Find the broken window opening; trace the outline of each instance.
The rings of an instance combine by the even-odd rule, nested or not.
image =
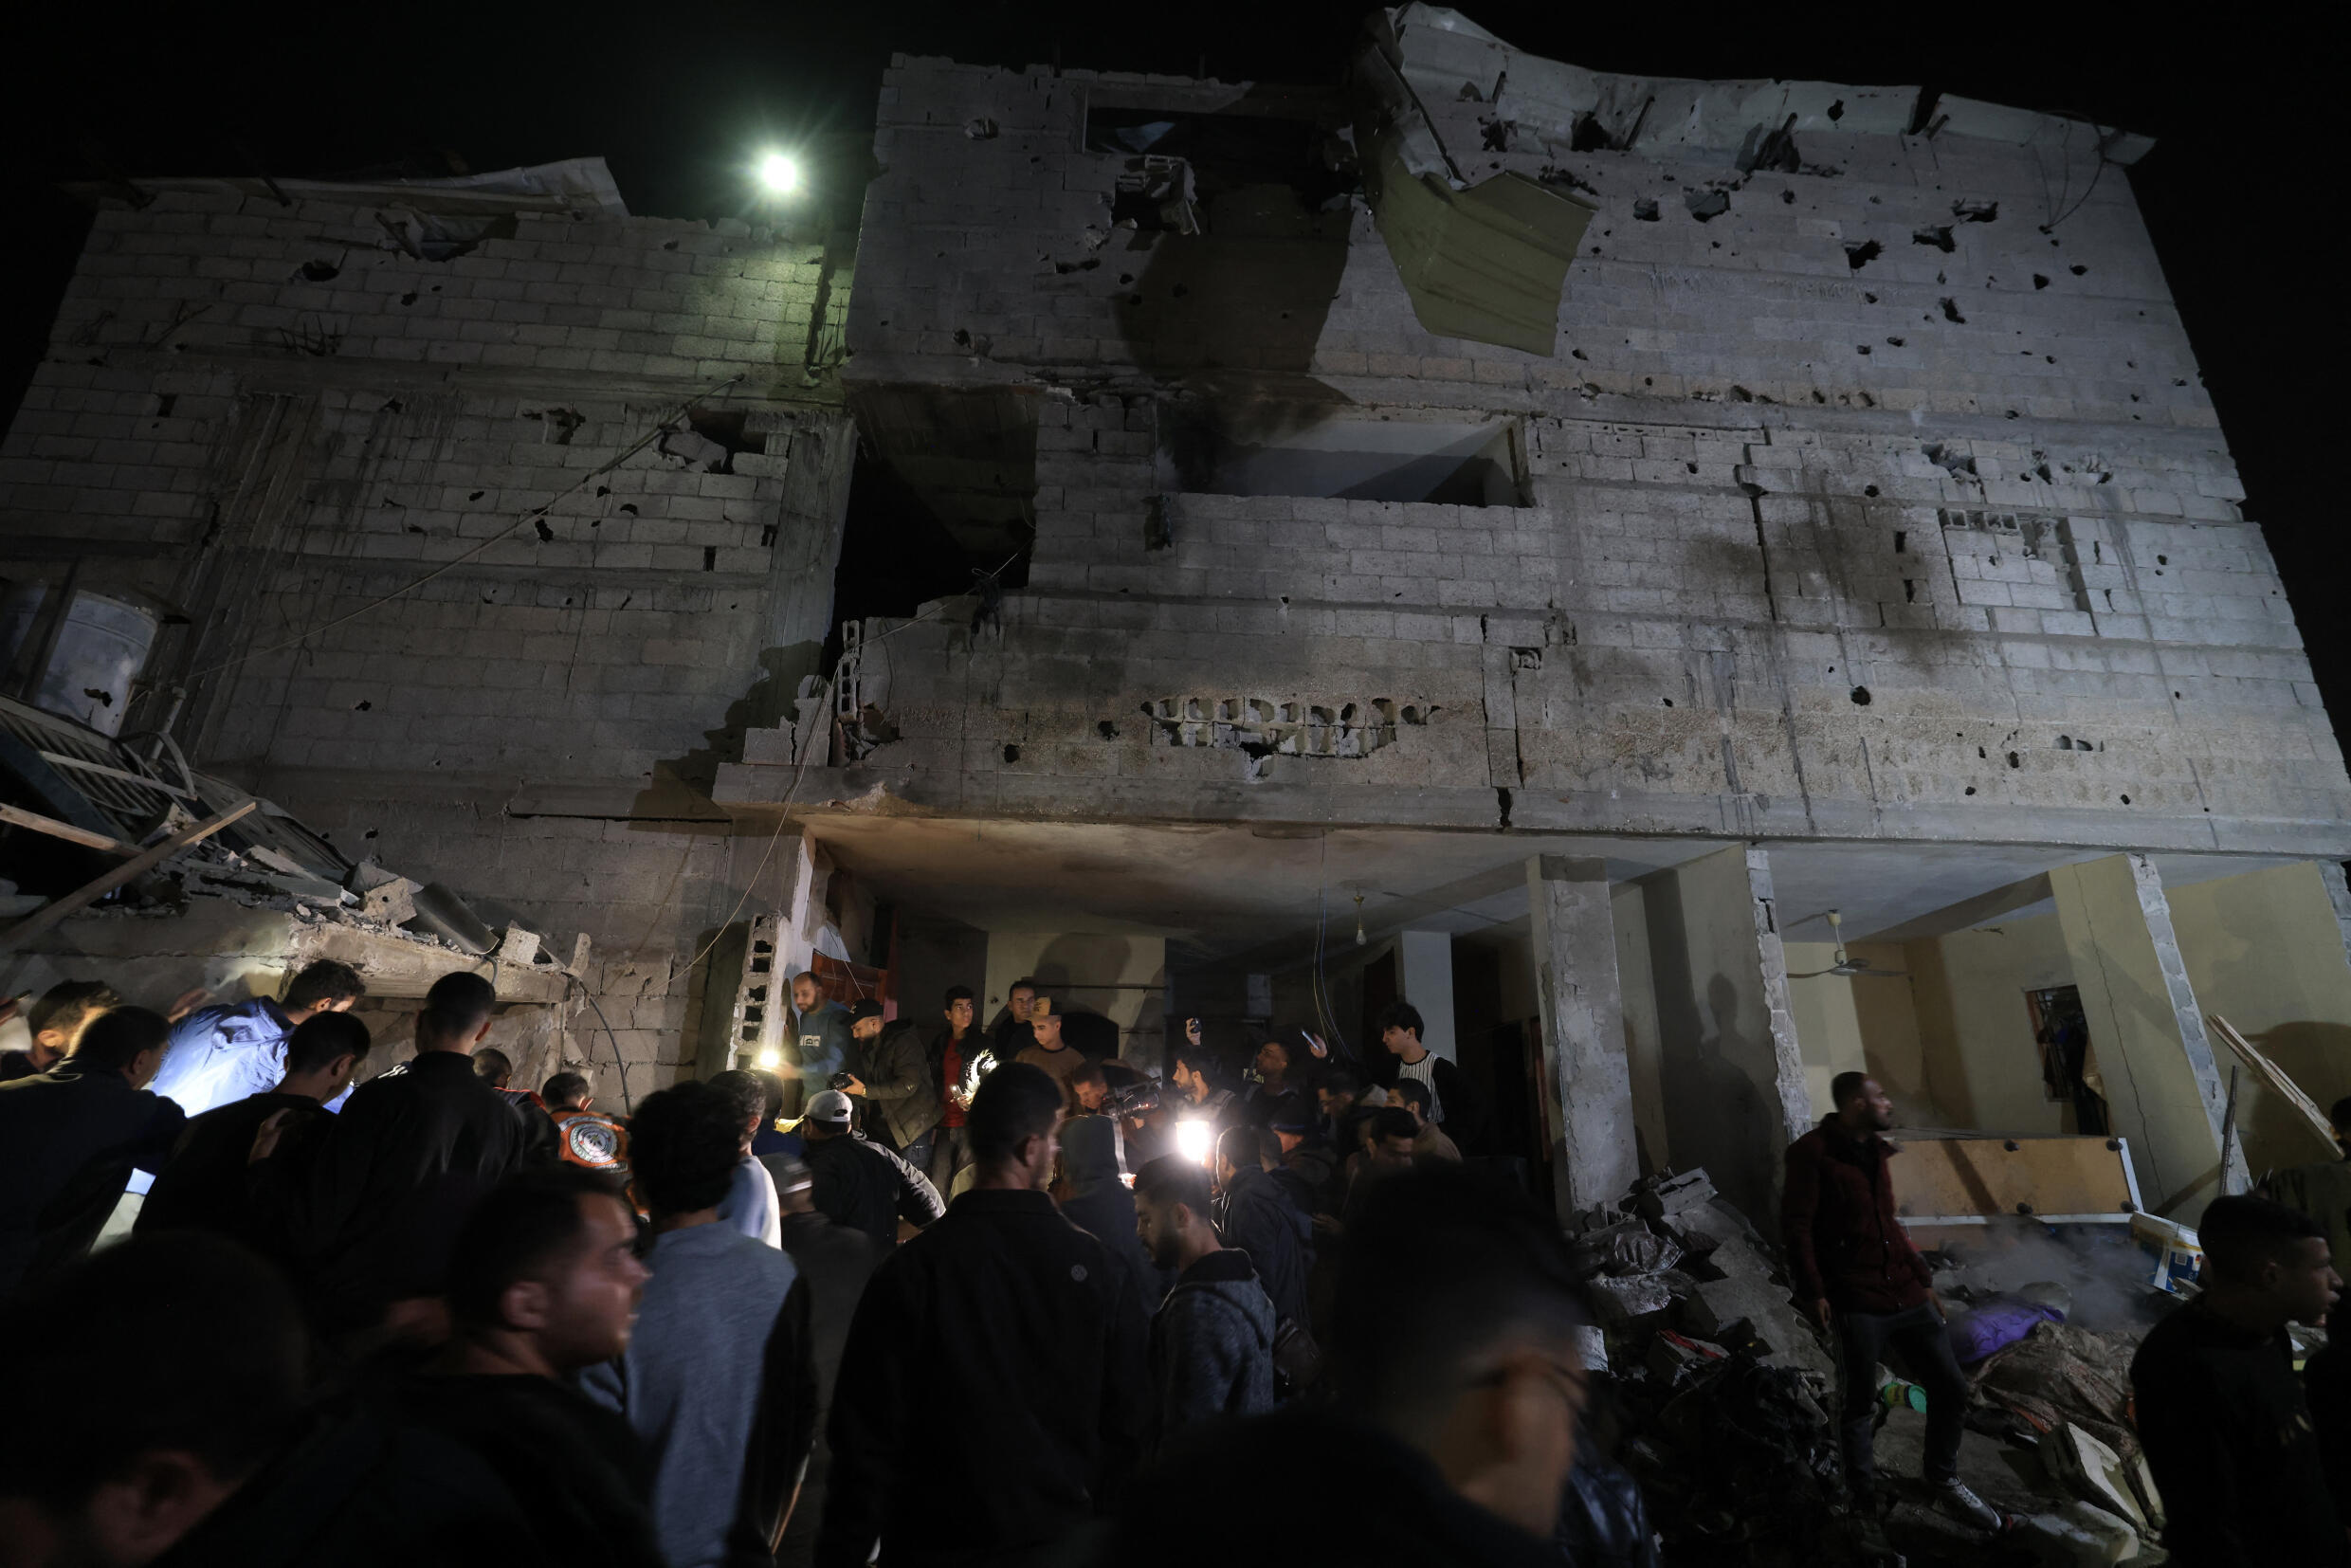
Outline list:
[[[7,690],[30,704],[110,737],[119,735],[162,627],[171,618],[127,595],[105,594],[76,587],[70,578],[57,586],[35,581],[14,584],[0,600],[0,668],[6,671]]]
[[[1360,185],[1352,149],[1337,133],[1309,121],[1259,115],[1201,113],[1153,107],[1088,106],[1083,141],[1087,152],[1125,155],[1113,201],[1113,225],[1182,233],[1251,232],[1272,215],[1259,212],[1267,190],[1287,187],[1300,212],[1314,213],[1341,209]]]
[[[1161,490],[1197,494],[1306,497],[1484,507],[1521,507],[1529,505],[1518,421],[1448,422],[1355,417],[1332,418],[1318,410],[1260,406],[1232,411],[1203,404],[1162,406],[1157,467]]]

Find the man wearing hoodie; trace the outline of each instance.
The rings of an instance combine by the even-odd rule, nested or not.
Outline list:
[[[1215,1193],[1211,1216],[1225,1247],[1245,1251],[1280,1317],[1301,1324],[1307,1322],[1306,1281],[1312,1263],[1313,1233],[1311,1216],[1273,1176],[1272,1170],[1279,1167],[1279,1144],[1274,1143],[1275,1159],[1268,1163],[1266,1147],[1270,1136],[1258,1127],[1243,1125],[1227,1129],[1220,1138],[1214,1155]]]
[[[1178,1270],[1177,1280],[1151,1324],[1150,1355],[1158,1410],[1157,1437],[1162,1444],[1181,1428],[1204,1421],[1262,1413],[1273,1409],[1275,1309],[1245,1252],[1221,1245],[1209,1214],[1209,1180],[1200,1167],[1173,1155],[1155,1160],[1138,1175],[1136,1192],[1139,1234],[1158,1267]]]
[[[1106,1116],[1076,1116],[1063,1122],[1060,1137],[1061,1178],[1056,1190],[1061,1213],[1066,1220],[1096,1237],[1111,1254],[1114,1267],[1145,1304],[1157,1301],[1167,1285],[1157,1273],[1138,1234],[1137,1203],[1122,1178],[1118,1122]]]

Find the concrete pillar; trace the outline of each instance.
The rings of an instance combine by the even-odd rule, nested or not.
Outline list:
[[[1767,853],[1759,848],[1735,845],[1645,880],[1643,889],[1656,996],[1665,1119],[1677,1169],[1706,1168],[1717,1187],[1760,1227],[1774,1223],[1780,1159],[1786,1146],[1814,1121],[1792,1012]]]
[[[2152,1212],[2190,1221],[2222,1190],[2219,1164],[2226,1088],[2179,948],[2160,875],[2146,856],[2129,853],[2058,868],[2050,873],[2060,922],[2116,1133],[2127,1140],[2142,1199]]]
[[[1425,1022],[1421,1044],[1433,1053],[1449,1061],[1458,1061],[1455,1034],[1450,933],[1408,930],[1398,933],[1398,980],[1400,995],[1418,1010]]]
[[[1613,911],[1604,866],[1598,860],[1539,855],[1527,861],[1532,941],[1542,1030],[1544,1079],[1558,1102],[1549,1121],[1558,1132],[1552,1158],[1558,1212],[1565,1215],[1620,1196],[1640,1174],[1635,1143],[1631,1078],[1619,986]]]

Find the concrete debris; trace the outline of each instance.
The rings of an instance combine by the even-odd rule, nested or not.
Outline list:
[[[2040,1444],[2044,1464],[2053,1478],[2094,1505],[2127,1521],[2136,1531],[2148,1531],[2151,1523],[2134,1493],[2129,1468],[2112,1448],[2069,1422],[2058,1428]]]
[[[1659,1325],[1674,1301],[1665,1283],[1652,1276],[1599,1276],[1585,1283],[1595,1311],[1604,1327],[1618,1334],[1629,1334]]]
[[[2094,1568],[2140,1559],[2141,1554],[2141,1538],[2129,1522],[2091,1504],[2075,1500],[2057,1512],[2030,1516],[2020,1523],[2015,1538],[2018,1544],[2033,1553],[2037,1561],[2051,1568]]]

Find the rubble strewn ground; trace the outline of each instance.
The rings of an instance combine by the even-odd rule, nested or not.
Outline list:
[[[1876,1450],[1881,1485],[1877,1516],[1860,1514],[1846,1488],[1835,1439],[1838,1377],[1829,1343],[1796,1308],[1770,1245],[1699,1171],[1647,1178],[1619,1202],[1577,1216],[1571,1247],[1598,1317],[1609,1365],[1595,1402],[1591,1437],[1640,1479],[1670,1564],[1889,1564],[2161,1563],[2160,1510],[2128,1420],[2128,1363],[2154,1308],[2119,1291],[2101,1309],[2102,1326],[2046,1322],[1970,1372],[1974,1397],[1959,1459],[1960,1479],[2015,1523],[1993,1537],[1937,1507],[1920,1479],[1926,1416],[1898,1400],[1882,1403]],[[1979,1267],[1939,1256],[1939,1283],[1951,1309],[1989,1295],[1994,1283]],[[2113,1279],[2118,1257],[2110,1249],[2089,1265]]]

